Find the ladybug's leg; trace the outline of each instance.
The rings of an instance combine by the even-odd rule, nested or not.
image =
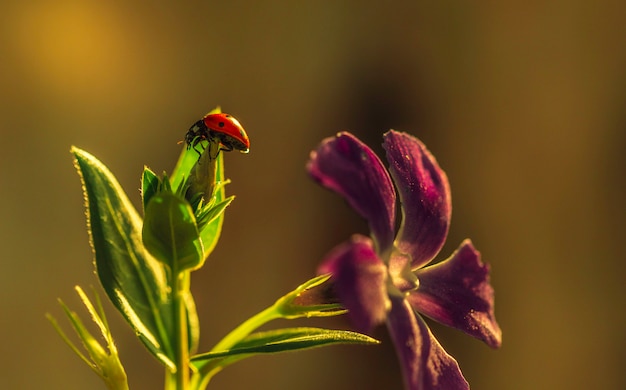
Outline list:
[[[219,145],[219,147],[218,152],[223,150],[224,151],[230,151],[232,150],[232,146],[227,145],[223,143],[223,138],[219,133],[215,132],[211,132],[209,135],[209,142],[214,142]]]
[[[232,145],[228,145],[222,144],[220,146],[220,150],[222,150],[226,152],[229,152],[233,150],[233,146]]]
[[[202,136],[196,136],[193,140],[190,146],[193,145],[193,150],[197,152],[195,153],[198,153],[199,157],[201,156],[204,149],[201,144],[200,146],[202,150],[198,150],[195,146],[199,145],[203,138]]]

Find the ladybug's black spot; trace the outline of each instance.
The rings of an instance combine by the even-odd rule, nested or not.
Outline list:
[[[218,125],[220,127],[224,127],[225,123],[223,122],[219,122]]]

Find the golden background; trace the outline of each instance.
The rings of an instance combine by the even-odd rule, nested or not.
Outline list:
[[[66,348],[43,315],[49,311],[66,324],[55,298],[61,297],[75,309],[81,309],[72,286],[96,284],[85,226],[82,194],[69,152],[72,143],[93,153],[112,169],[135,204],[139,206],[139,179],[144,163],[158,172],[172,169],[181,147],[177,143],[191,124],[216,105],[241,119],[253,142],[250,155],[227,154],[226,173],[233,181],[226,190],[238,197],[228,210],[222,238],[213,257],[192,279],[202,326],[202,350],[206,350],[230,329],[312,275],[323,254],[355,232],[367,233],[365,224],[338,197],[316,186],[303,170],[309,153],[323,137],[348,129],[380,151],[381,134],[390,127],[421,137],[438,159],[451,181],[454,211],[449,239],[438,259],[445,258],[468,236],[492,266],[492,281],[496,291],[496,313],[504,334],[502,350],[494,351],[459,332],[432,325],[442,345],[454,356],[474,389],[626,389],[624,366],[626,359],[624,299],[626,219],[626,5],[620,1],[474,2],[395,1],[389,2],[333,1],[195,2],[8,1],[0,5],[0,165],[2,174],[0,190],[1,387],[5,389],[104,389],[98,378]],[[399,367],[383,327],[375,334],[385,342],[381,347],[334,347],[299,353],[252,358],[227,369],[213,381],[213,389],[401,389]],[[163,370],[134,337],[109,304],[109,316],[133,389],[162,389]],[[299,323],[347,328],[344,318]]]

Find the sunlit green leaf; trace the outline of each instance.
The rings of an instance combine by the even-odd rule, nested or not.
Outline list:
[[[222,213],[224,212],[225,208],[229,206],[232,201],[234,200],[235,196],[231,196],[216,204],[213,204],[200,212],[198,216],[198,225],[201,229],[212,222],[217,218],[221,217]]]
[[[197,267],[203,261],[203,251],[193,211],[187,201],[172,192],[163,191],[153,196],[147,206],[143,226],[143,243],[150,253],[158,259],[168,265],[171,270],[178,272]]]
[[[76,165],[82,179],[86,202],[90,237],[95,256],[96,270],[101,283],[109,298],[133,328],[140,339],[155,356],[168,367],[173,368],[173,349],[170,342],[174,331],[172,320],[172,302],[168,285],[168,277],[165,267],[145,250],[141,239],[142,220],[113,175],[103,164],[90,154],[77,148],[71,148],[76,160]]]
[[[315,348],[327,345],[344,344],[378,344],[379,341],[366,335],[350,331],[303,327],[289,328],[254,333],[248,336],[231,348],[225,351],[218,351],[201,354],[192,357],[192,364],[199,370],[212,361],[219,359],[219,366],[223,367],[238,360],[258,354],[283,352]]]
[[[330,284],[330,274],[326,274],[317,276],[300,285],[294,290],[285,295],[276,301],[275,307],[281,318],[292,319],[304,317],[323,317],[341,315],[347,312],[337,300]]]
[[[204,249],[204,255],[205,259],[208,258],[216,246],[220,236],[224,218],[223,208],[222,212],[210,222],[200,229],[200,234]],[[217,158],[216,179],[216,183],[220,183],[224,181],[224,174],[223,153],[220,153]],[[213,205],[220,205],[226,199],[224,186],[216,185],[213,196],[214,198]]]
[[[66,343],[105,383],[108,389],[113,390],[128,390],[127,380],[125,371],[122,365],[101,304],[98,295],[95,294],[97,307],[94,306],[80,287],[76,285],[76,289],[80,297],[94,322],[98,327],[101,333],[102,338],[106,343],[106,348],[102,346],[99,340],[91,334],[78,315],[67,307],[63,301],[58,300],[83,345],[84,349],[88,352],[89,358],[80,351],[63,331],[56,321],[51,315],[46,315],[59,334]]]
[[[150,200],[154,194],[158,191],[160,184],[160,180],[156,174],[147,167],[144,167],[144,170],[142,178],[142,190],[141,192],[142,196],[144,214]]]

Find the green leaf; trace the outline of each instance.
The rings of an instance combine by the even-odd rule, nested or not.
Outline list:
[[[95,263],[98,276],[103,287],[109,298],[136,332],[139,338],[155,357],[171,369],[174,369],[173,359],[174,353],[170,342],[173,338],[174,327],[173,323],[171,291],[167,288],[169,276],[164,266],[147,252],[142,243],[142,220],[113,175],[104,165],[93,156],[83,150],[72,147],[76,166],[82,179],[86,202],[90,239],[95,255]]]
[[[217,207],[217,213],[211,216],[211,221],[200,226],[200,234],[204,249],[204,258],[206,259],[214,249],[219,239],[223,222],[224,215],[223,212],[225,207],[230,204],[230,200],[225,199],[224,179],[223,164],[223,153],[219,153],[213,164],[209,164],[206,157],[211,153],[206,152],[195,166],[191,174],[190,180],[194,183],[198,183],[204,180],[214,180],[213,184],[199,185],[192,184],[190,188],[208,188],[201,191],[212,191],[212,196],[205,194],[204,203],[210,205],[211,208]],[[214,170],[213,173],[204,174],[203,170]],[[203,212],[202,210],[199,217],[204,221]]]
[[[366,335],[350,331],[305,327],[297,327],[254,333],[248,336],[231,348],[225,351],[218,351],[195,355],[191,360],[194,367],[199,370],[203,369],[206,364],[217,359],[222,359],[219,366],[223,367],[238,360],[258,354],[271,353],[276,353],[314,348],[327,345],[346,344],[361,344],[366,345],[379,344],[379,341]]]
[[[194,214],[188,202],[171,192],[164,191],[152,196],[147,206],[143,226],[143,243],[150,253],[162,262],[166,264],[172,272],[179,273],[186,270],[198,267],[203,261],[203,250],[198,231]]]
[[[144,215],[148,204],[153,195],[156,194],[159,189],[161,182],[157,175],[147,167],[144,167],[144,171],[142,177],[142,190],[141,192],[142,196]]]
[[[98,295],[94,291],[96,300],[97,307],[96,309],[80,287],[76,285],[76,290],[84,304],[90,314],[92,319],[99,329],[103,338],[107,345],[106,350],[101,344],[89,331],[84,325],[79,316],[68,308],[63,301],[58,300],[88,354],[89,354],[89,359],[82,353],[66,335],[52,316],[48,314],[47,317],[62,338],[71,349],[98,375],[103,379],[108,389],[115,390],[128,390],[127,377],[124,369],[122,365]]]
[[[186,144],[171,175],[171,185],[173,189],[184,194],[195,179],[196,182],[211,181],[214,183],[199,183],[198,188],[206,188],[202,193],[204,200],[204,204],[208,204],[225,207],[231,202],[226,199],[224,185],[225,181],[224,170],[223,153],[219,153],[214,161],[207,161],[207,156],[199,165],[200,157],[196,151],[191,148],[187,149]],[[218,213],[210,216],[212,220],[205,224],[199,222],[206,222],[206,218],[201,215],[197,217],[204,254],[204,260],[206,260],[215,248],[220,236],[224,217],[223,208],[220,208]],[[188,194],[187,199],[191,202],[195,194]],[[212,195],[206,193],[208,187],[213,188]],[[217,113],[221,112],[219,107],[209,113]],[[206,148],[209,145],[205,142],[201,145]]]
[[[218,214],[211,211],[210,222],[206,223],[200,223],[206,221],[206,210],[202,210],[198,216],[200,235],[202,241],[204,254],[204,261],[208,258],[216,246],[220,236],[224,217],[223,209],[231,203],[232,197],[226,198],[225,194],[224,183],[225,183],[223,165],[223,153],[219,153],[216,160],[215,175],[215,184],[212,198],[204,199],[204,204],[210,204],[211,208],[217,207]],[[198,154],[192,149],[188,150],[184,149],[182,154],[171,178],[172,188],[176,188],[179,193],[181,186],[188,184],[186,179],[191,173],[191,169],[196,170],[201,169],[194,164],[198,161]],[[190,169],[187,171],[183,170]]]
[[[222,215],[226,207],[234,200],[235,196],[231,196],[216,204],[213,204],[202,209],[198,214],[198,226],[202,229],[208,224],[209,224]]]
[[[281,318],[290,319],[305,317],[323,317],[341,315],[347,312],[337,300],[334,293],[331,292],[332,287],[329,282],[332,274],[323,274],[315,277],[300,285],[294,290],[277,300],[274,305]]]

